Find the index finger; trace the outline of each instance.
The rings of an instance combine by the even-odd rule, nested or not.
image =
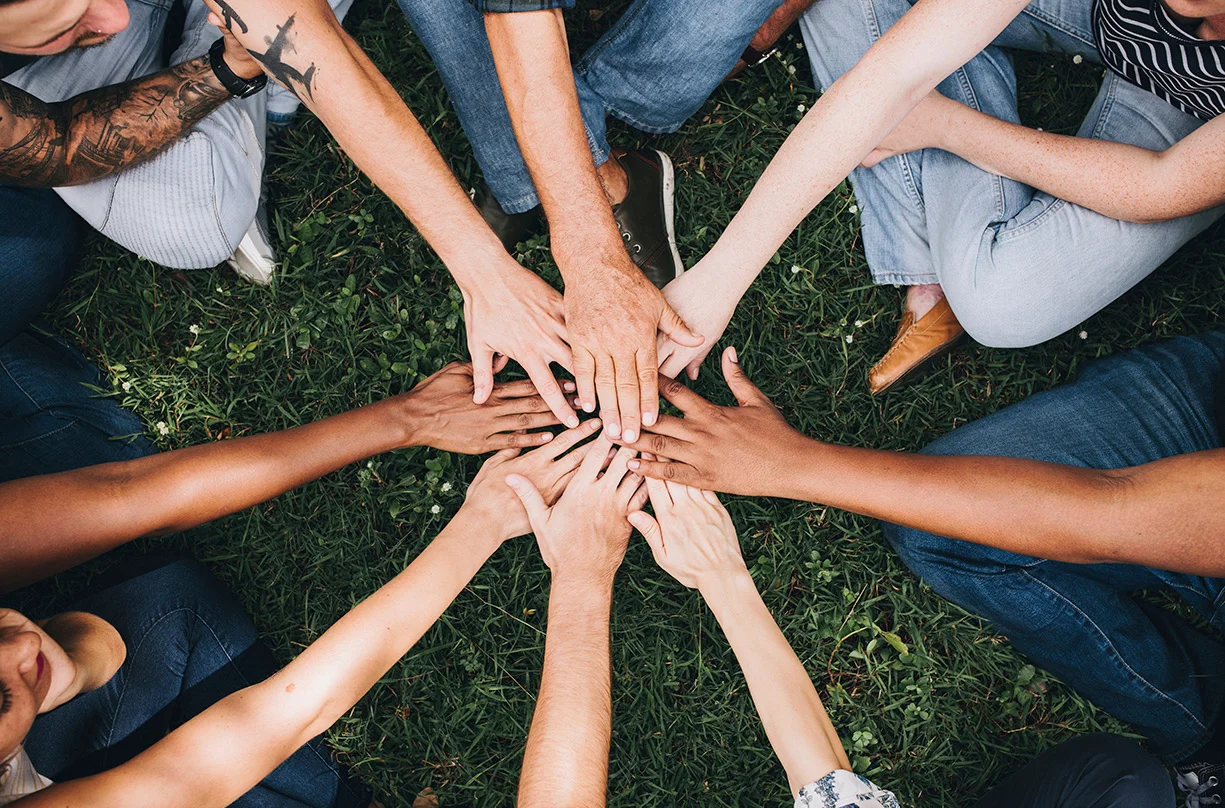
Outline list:
[[[606,434],[602,432],[598,437],[587,445],[587,454],[580,466],[578,472],[588,483],[594,483],[604,466],[605,461],[613,444]]]
[[[523,366],[540,395],[553,413],[564,424],[570,429],[579,425],[579,418],[567,402],[561,387],[558,383],[547,365],[537,360],[528,360]]]
[[[660,391],[661,395],[685,414],[709,404],[705,399],[675,379],[670,379],[661,384]]]
[[[652,427],[658,419],[658,370],[656,366],[656,359],[648,349],[640,349],[636,355],[636,360],[639,388],[641,420],[644,427]]]

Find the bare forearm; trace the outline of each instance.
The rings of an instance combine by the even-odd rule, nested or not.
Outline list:
[[[596,585],[555,580],[550,595],[545,657],[540,692],[527,743],[517,803],[525,808],[588,808],[606,803],[608,758],[611,733],[611,703],[609,625],[611,602],[611,583]]]
[[[485,15],[486,27],[515,132],[549,221],[552,243],[561,271],[570,284],[577,274],[607,261],[629,264],[607,197],[595,172],[572,75],[561,11],[543,11]]]
[[[11,482],[0,486],[0,589],[11,589],[65,569],[139,536],[182,530],[266,500],[357,460],[412,443],[412,433],[398,413],[403,399],[393,399],[286,431],[191,447],[144,458]]]
[[[58,103],[44,103],[21,90],[0,82],[0,136],[7,145],[0,147],[0,181],[26,186],[57,187],[93,181],[151,158],[231,97],[217,79],[206,55],[127,83],[104,87]]]
[[[1176,177],[1166,177],[1167,154],[1111,141],[1054,134],[1003,121],[949,100],[948,123],[941,130],[936,147],[952,152],[988,172],[1010,177],[1059,198],[1116,219],[1137,222],[1165,221],[1214,206],[1220,199],[1204,195],[1202,186],[1197,190],[1180,187]]]
[[[780,488],[782,496],[825,504],[924,531],[1033,556],[1078,563],[1125,562],[1205,575],[1225,573],[1220,549],[1225,546],[1225,525],[1215,504],[1225,501],[1225,449],[1177,456],[1133,468],[1103,471],[1029,460],[997,457],[915,455],[809,443],[800,450],[798,468],[788,469]]]
[[[740,570],[737,574],[716,578],[704,583],[700,591],[721,625],[740,664],[769,740],[785,769],[793,793],[837,768],[849,769],[850,765],[836,732],[806,671],[761,599],[747,571]]]
[[[197,807],[230,805],[305,743],[329,727],[346,712],[424,635],[502,542],[497,515],[470,511],[466,505],[442,533],[407,569],[345,615],[281,671],[261,683],[234,693],[199,715],[129,763],[95,778],[66,783],[49,791],[55,805]],[[214,775],[220,770],[228,773],[221,782]]]

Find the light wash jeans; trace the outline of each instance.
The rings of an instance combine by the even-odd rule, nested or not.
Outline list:
[[[269,82],[269,89],[248,99],[233,99],[201,121],[185,136],[151,160],[91,183],[56,190],[72,209],[99,232],[145,258],[168,267],[191,269],[213,267],[230,257],[255,218],[262,182],[268,106],[283,116],[294,108],[294,96]],[[205,54],[221,33],[207,22],[208,10],[202,0],[186,0],[187,17],[182,40],[167,64],[164,58],[163,36],[173,0],[127,0],[131,19],[128,27],[106,44],[42,58],[9,75],[5,80],[45,101],[60,101],[99,87],[125,82]],[[332,5],[341,19],[353,0],[333,0]]]
[[[971,336],[984,345],[1021,348],[1043,342],[1076,325],[1114,301],[1225,212],[1225,207],[1159,224],[1133,224],[1112,219],[979,169],[946,151],[929,149],[891,158],[870,169],[857,169],[850,175],[862,216],[865,251],[875,282],[883,284],[941,284],[956,315]],[[1080,54],[1089,62],[1100,63],[1090,23],[1093,0],[1035,0],[989,47],[939,85],[940,93],[1001,119],[1018,123],[1016,80],[1007,48]],[[825,88],[852,67],[873,43],[912,6],[908,0],[819,0],[801,20],[816,80]],[[1078,135],[1162,150],[1194,131],[1202,122],[1108,71],[1096,100]]]
[[[886,524],[885,535],[907,566],[942,596],[991,621],[1017,649],[1097,705],[1147,736],[1153,751],[1174,762],[1187,758],[1206,744],[1225,715],[1225,643],[1167,609],[1132,596],[1138,590],[1164,590],[1195,609],[1218,631],[1225,629],[1225,580],[1123,564],[1072,564],[1023,555]],[[1093,469],[1122,469],[1184,454],[1219,449],[1225,444],[1225,427],[1216,423],[1214,392],[1225,371],[1225,330],[1155,344],[1090,363],[1074,382],[1037,395],[951,432],[924,450],[925,454],[1017,457]],[[1222,503],[1205,498],[1197,507],[1219,511]]]
[[[605,120],[608,114],[644,132],[657,133],[675,132],[698,109],[732,69],[755,33],[784,0],[637,0],[573,69],[582,115],[595,165],[602,165],[610,156]],[[397,0],[412,27],[430,53],[438,69],[488,185],[506,213],[521,213],[534,207],[540,202],[515,138],[480,13],[466,0]]]

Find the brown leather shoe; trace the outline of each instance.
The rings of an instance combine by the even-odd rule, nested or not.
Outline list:
[[[868,381],[871,394],[877,395],[896,386],[950,349],[964,336],[965,332],[952,311],[946,298],[942,298],[932,309],[916,322],[912,312],[905,312],[894,340],[888,352],[868,373]]]

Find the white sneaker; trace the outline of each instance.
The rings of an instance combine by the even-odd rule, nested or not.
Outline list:
[[[257,216],[238,246],[233,256],[226,263],[240,276],[254,283],[261,285],[270,285],[275,268],[275,257]]]

